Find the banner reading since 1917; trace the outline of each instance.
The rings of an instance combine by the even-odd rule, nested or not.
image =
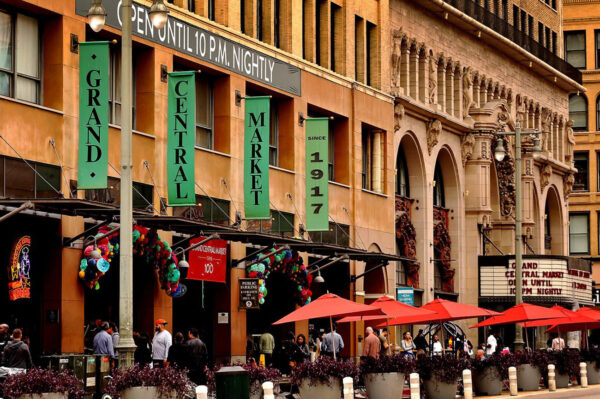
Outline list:
[[[270,97],[266,96],[262,97],[245,97],[245,134],[244,157],[244,191],[245,219],[270,219],[269,182],[269,143],[270,121]]]
[[[329,231],[329,226],[328,166],[329,152],[328,141],[329,125],[329,118],[311,118],[305,120],[306,132],[306,231]]]
[[[167,157],[168,200],[169,206],[192,206],[196,204],[195,193],[195,132],[196,128],[195,109],[195,72],[169,72],[168,89],[168,124]]]
[[[78,189],[99,189],[107,187],[109,106],[108,102],[109,82],[108,70],[109,64],[109,42],[87,42],[79,44],[80,59],[79,132]]]

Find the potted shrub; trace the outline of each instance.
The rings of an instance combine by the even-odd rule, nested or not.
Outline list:
[[[367,394],[368,398],[385,399],[394,399],[402,397],[406,379],[410,374],[416,370],[416,365],[414,359],[404,356],[400,354],[390,356],[386,356],[375,359],[371,357],[361,357],[360,374],[366,386]]]
[[[106,390],[113,398],[132,399],[183,399],[189,388],[190,382],[185,371],[169,367],[152,369],[148,366],[142,367],[135,365],[134,367],[124,370],[113,370],[113,377],[109,382]]]
[[[552,364],[555,365],[555,372],[556,388],[567,388],[571,377],[579,377],[580,373],[579,363],[582,361],[578,350],[569,349],[565,349],[560,351],[548,351],[548,364]],[[545,378],[547,384],[547,375]]]
[[[517,367],[517,382],[519,390],[528,391],[534,391],[539,390],[541,376],[547,369],[548,362],[547,353],[543,351],[537,350],[533,351],[517,352],[515,356]]]
[[[31,369],[24,373],[8,376],[0,388],[3,393],[5,399],[82,399],[84,393],[82,389],[81,382],[73,375],[68,371],[58,372],[53,370]]]
[[[581,351],[582,362],[583,360],[586,364],[587,368],[588,384],[596,384],[600,383],[600,349],[596,348],[589,348]]]
[[[422,356],[417,361],[417,370],[423,380],[424,389],[429,399],[455,399],[458,379],[462,374],[463,370],[469,367],[469,363],[467,359],[458,359],[452,354],[447,356],[434,356],[430,357]]]
[[[474,392],[478,395],[501,395],[504,380],[508,379],[508,371],[509,367],[514,366],[515,362],[514,356],[509,354],[501,354],[497,353],[489,357],[481,359],[472,359],[471,366]]]
[[[293,384],[297,385],[302,399],[340,399],[342,392],[342,379],[346,377],[352,377],[356,382],[358,375],[358,369],[355,363],[350,360],[335,360],[329,357],[324,356],[319,358],[314,362],[306,362],[296,365],[292,370],[291,380]]]
[[[249,379],[250,399],[260,399],[263,397],[262,384],[265,382],[270,381],[276,383],[281,376],[280,370],[276,369],[261,367],[249,364],[241,366],[248,371]]]

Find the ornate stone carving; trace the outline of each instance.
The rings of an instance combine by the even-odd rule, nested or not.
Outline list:
[[[481,158],[484,159],[489,159],[488,154],[488,148],[487,143],[486,141],[482,141],[481,144]]]
[[[396,103],[394,106],[394,123],[395,121],[394,131],[397,132],[400,130],[401,126],[401,122],[404,116],[405,112],[404,106],[400,103]]]
[[[463,168],[466,164],[466,162],[472,158],[475,145],[475,138],[473,134],[466,133],[461,139],[461,148],[462,158]]]
[[[441,207],[434,207],[434,256],[436,260],[436,266],[439,267],[440,276],[442,281],[442,290],[446,292],[454,292],[454,287],[453,278],[455,274],[455,270],[451,266],[451,240],[449,232],[449,210]]]
[[[397,244],[401,255],[411,259],[415,259],[415,262],[405,262],[407,285],[417,288],[419,287],[419,273],[420,265],[416,260],[416,230],[411,221],[411,210],[413,200],[406,197],[396,196],[396,214],[395,223]]]
[[[494,160],[496,168],[498,180],[500,203],[500,207],[501,215],[506,217],[512,215],[515,205],[515,172],[514,159],[511,154],[506,139],[503,139],[505,148],[509,151],[506,155],[503,161]]]
[[[552,121],[552,114],[548,108],[542,108],[541,118],[542,132],[542,138],[541,136],[542,144],[542,148],[544,152],[548,152],[548,146],[550,134],[551,125]]]
[[[433,119],[427,124],[427,128],[426,132],[428,152],[430,156],[433,149],[438,142],[438,138],[442,131],[442,122],[437,119]]]
[[[574,132],[572,128],[574,123],[572,120],[568,120],[565,127],[567,135],[567,143],[565,155],[565,161],[568,165],[573,163],[573,153],[575,145],[575,139]]]
[[[434,104],[436,103],[435,99],[437,94],[437,69],[436,58],[431,53],[428,60],[429,66],[428,100],[429,104]]]
[[[525,175],[529,176],[533,176],[532,160],[531,159],[527,159],[526,161],[525,159]]]
[[[469,115],[470,108],[473,103],[472,90],[473,78],[470,67],[466,67],[464,71],[462,81],[463,79],[463,118],[467,118]]]
[[[549,183],[552,175],[552,166],[549,164],[545,164],[542,168],[540,174],[540,183],[541,191],[543,192],[545,188]]]
[[[563,185],[565,201],[569,196],[572,191],[575,180],[574,175],[574,173],[569,173],[563,177]]]
[[[397,29],[399,30],[393,31],[392,38],[392,53],[391,57],[392,65],[391,77],[392,95],[399,95],[400,80],[401,66],[401,47],[403,38],[403,34],[401,29]]]

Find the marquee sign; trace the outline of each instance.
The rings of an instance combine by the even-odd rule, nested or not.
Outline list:
[[[9,281],[8,285],[9,297],[10,301],[15,301],[19,299],[27,299],[31,298],[30,266],[30,259],[29,257],[31,244],[31,240],[30,236],[23,236],[17,240],[12,249],[11,253],[9,269]]]
[[[132,9],[132,34],[136,36],[167,47],[268,85],[298,96],[301,96],[301,73],[300,68],[287,63],[204,29],[198,27],[170,15],[165,26],[158,30],[152,25],[149,14],[149,7],[134,2]],[[106,25],[118,29],[122,29],[121,12],[121,0],[103,0],[102,4],[107,13],[106,20]],[[92,0],[76,0],[76,14],[86,17]]]
[[[567,302],[577,301],[581,304],[592,304],[592,281],[590,272],[568,268],[568,260],[561,258],[525,258],[522,264],[522,293],[524,297],[546,297],[550,299],[562,298]],[[503,265],[492,265],[480,266],[479,272],[480,276],[480,297],[513,297],[515,293],[515,273],[516,267],[514,259],[510,259],[507,267]]]

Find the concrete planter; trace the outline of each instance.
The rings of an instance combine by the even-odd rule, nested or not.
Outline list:
[[[424,380],[424,389],[429,399],[455,399],[457,388],[457,380],[453,383],[445,383],[440,381],[434,376],[431,380]]]
[[[134,387],[121,391],[121,399],[175,399],[177,394],[175,391],[161,395],[158,391],[156,387]]]
[[[40,394],[32,394],[22,395],[17,399],[67,399],[68,395],[67,394],[59,393],[44,393]]]
[[[396,372],[394,373],[376,373],[366,374],[364,378],[368,399],[396,399],[402,397],[405,384],[405,374]]]
[[[503,386],[503,381],[497,368],[498,367],[489,367],[480,372],[473,372],[472,376],[474,392],[478,395],[501,395]]]
[[[304,379],[299,386],[299,392],[302,399],[340,399],[342,392],[342,381],[336,378],[330,377],[330,383],[328,384],[318,381],[313,382],[312,385],[310,380]]]
[[[257,381],[256,381],[252,384],[250,384],[250,399],[261,399],[263,398],[263,394],[262,385]]]
[[[522,364],[517,367],[517,379],[518,389],[524,391],[535,391],[539,390],[539,385],[541,377],[541,372],[539,367],[528,364]]]
[[[556,371],[555,378],[556,384],[556,388],[567,388],[570,380],[570,378],[568,374],[560,374]]]
[[[587,361],[586,364],[587,368],[588,384],[596,384],[600,383],[600,370],[596,369],[597,363],[595,362],[591,362]]]

